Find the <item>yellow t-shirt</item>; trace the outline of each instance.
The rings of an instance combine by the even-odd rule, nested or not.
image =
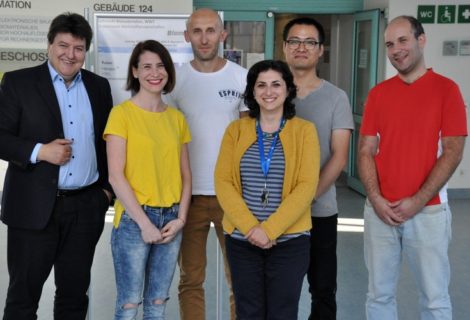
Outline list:
[[[126,178],[134,192],[138,202],[142,205],[161,207],[168,207],[180,201],[182,189],[182,183],[180,167],[180,157],[182,145],[189,142],[191,138],[188,125],[182,113],[174,108],[169,106],[164,112],[149,112],[137,106],[129,99],[112,109],[103,135],[104,139],[110,134],[124,138],[127,142],[126,149],[126,162],[124,172]],[[115,205],[114,225],[117,229],[124,208],[118,199]]]

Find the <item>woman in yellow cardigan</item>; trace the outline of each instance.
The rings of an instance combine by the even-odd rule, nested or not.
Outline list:
[[[313,124],[295,117],[295,107],[292,102],[296,95],[296,89],[291,72],[283,61],[266,60],[254,64],[248,72],[244,103],[249,107],[249,116],[231,123],[224,135],[215,171],[215,187],[217,197],[224,211],[223,225],[226,236],[226,248],[235,299],[237,319],[270,319],[297,319],[299,301],[303,279],[309,264],[309,240],[311,225],[310,206],[316,191],[319,175],[320,151],[316,130]]]

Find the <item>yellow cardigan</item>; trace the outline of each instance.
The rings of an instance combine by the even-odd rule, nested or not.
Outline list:
[[[295,117],[287,121],[280,134],[280,140],[283,148],[285,160],[285,170],[282,194],[282,201],[278,209],[267,220],[262,222],[261,226],[271,240],[276,240],[280,235],[306,231],[311,229],[310,206],[315,194],[319,178],[320,160],[320,149],[316,129],[312,123],[302,119]],[[254,227],[260,223],[248,208],[242,197],[242,190],[240,174],[240,162],[247,149],[256,141],[255,119],[247,117],[231,123],[224,134],[215,170],[215,189],[218,200],[224,212],[223,223],[224,231],[231,234],[235,228],[245,235]]]

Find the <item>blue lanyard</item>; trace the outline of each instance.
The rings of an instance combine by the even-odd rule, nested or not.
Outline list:
[[[265,156],[263,138],[263,133],[259,124],[259,120],[256,121],[256,125],[258,145],[261,167],[265,180],[266,180],[268,173],[273,154],[279,135],[279,133],[285,125],[285,119],[282,117],[279,128],[274,134],[273,140],[270,147],[269,152],[267,157]]]

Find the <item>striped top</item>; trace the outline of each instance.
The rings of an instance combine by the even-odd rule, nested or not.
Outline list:
[[[258,147],[258,142],[256,141],[249,147],[241,159],[240,170],[242,189],[242,196],[249,209],[260,222],[268,219],[270,215],[274,213],[281,204],[285,165],[284,151],[280,140],[278,139],[275,146],[268,173],[266,181],[266,187],[269,192],[267,205],[263,208],[261,197],[265,184],[265,180],[261,166],[260,157]],[[263,140],[265,154],[267,156],[275,135],[263,133]],[[297,233],[280,236],[277,240],[279,242],[285,241],[305,234],[309,235],[308,231],[301,233]],[[239,230],[235,229],[231,237],[238,240],[247,240]]]

